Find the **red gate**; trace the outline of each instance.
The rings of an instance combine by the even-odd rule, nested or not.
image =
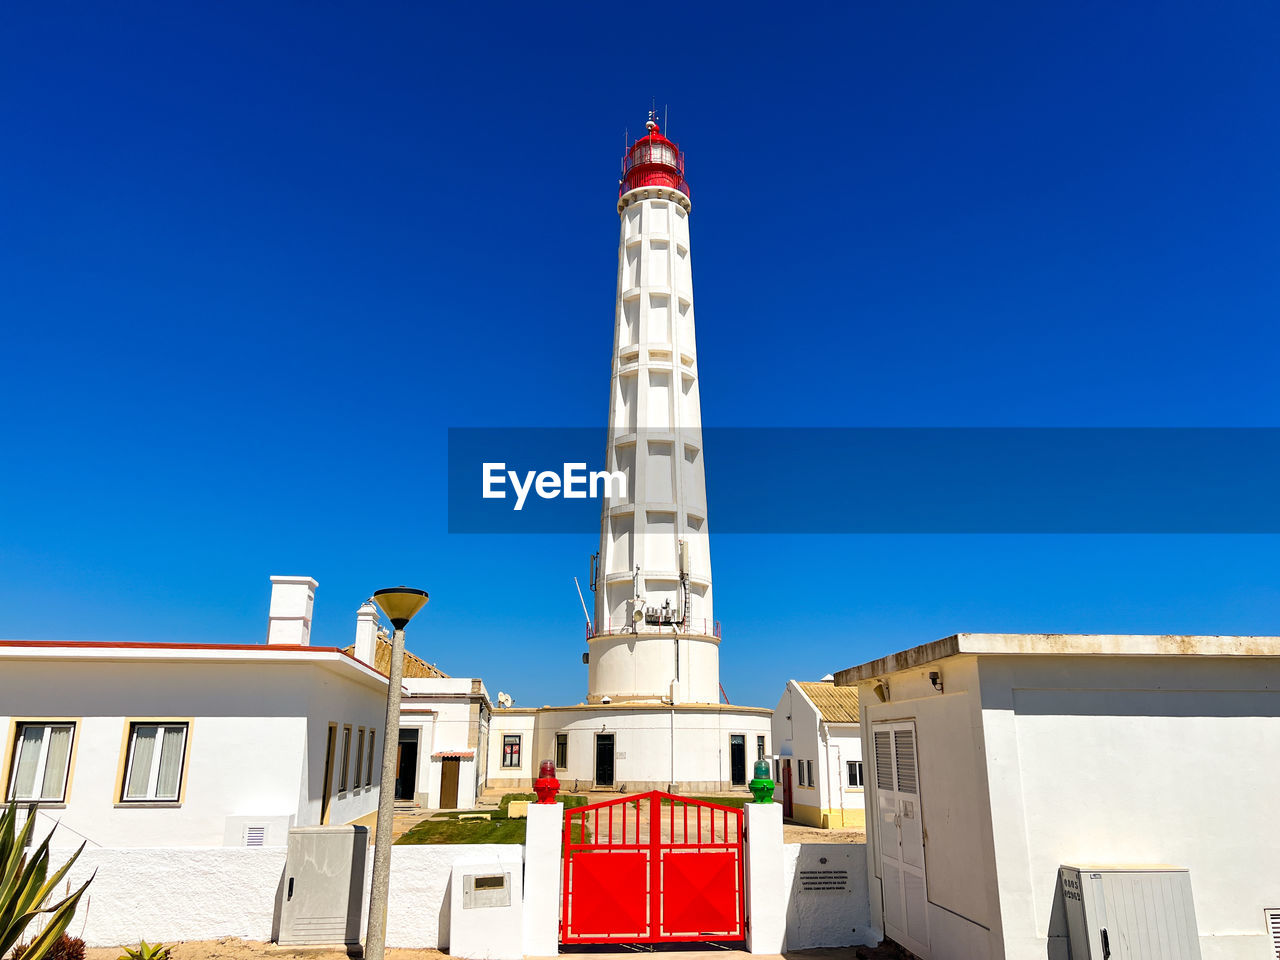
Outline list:
[[[740,940],[745,937],[742,810],[655,791],[565,811],[563,895],[560,929],[562,943],[590,943]]]

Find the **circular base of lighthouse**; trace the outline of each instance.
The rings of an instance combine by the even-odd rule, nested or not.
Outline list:
[[[721,700],[719,677],[719,638],[710,635],[646,632],[596,635],[589,640],[588,671],[588,703],[629,702],[705,703],[716,704]]]
[[[656,789],[687,794],[748,792],[747,784],[757,757],[772,755],[770,709],[722,704],[582,704],[573,706],[495,709],[490,720],[488,786],[521,791],[531,790],[541,759],[555,759],[562,792],[611,791],[631,793]],[[503,736],[521,735],[523,752],[519,769],[501,766]]]

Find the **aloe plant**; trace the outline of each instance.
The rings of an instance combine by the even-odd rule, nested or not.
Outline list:
[[[23,935],[27,927],[40,915],[48,916],[45,924],[23,951],[23,960],[42,960],[68,927],[81,897],[92,880],[92,875],[78,890],[56,903],[48,904],[51,895],[85,847],[83,843],[71,858],[49,877],[51,831],[31,857],[24,853],[35,824],[37,805],[33,804],[28,808],[26,822],[19,833],[16,828],[18,808],[12,801],[0,819],[0,957],[6,956]]]
[[[125,952],[117,960],[167,960],[170,956],[170,948],[160,943],[148,945],[146,941],[142,939],[138,949],[124,947]]]

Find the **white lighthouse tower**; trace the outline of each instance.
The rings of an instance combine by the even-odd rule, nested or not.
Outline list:
[[[714,618],[690,258],[690,192],[684,178],[684,157],[651,117],[646,135],[630,145],[624,158],[617,208],[621,218],[606,464],[627,477],[626,493],[603,504],[595,590],[595,618],[588,631],[588,698],[574,705],[495,708],[490,719],[487,782],[492,787],[529,789],[540,759],[553,759],[561,781],[568,790],[664,790],[694,792],[745,791],[753,761],[771,756],[771,709],[728,703],[719,678],[720,631]]]
[[[606,501],[602,510],[599,558],[595,579],[595,630],[589,641],[589,702],[651,701],[716,703],[720,700],[718,631],[713,614],[692,282],[689,219],[691,204],[681,151],[650,118],[647,135],[632,143],[624,158],[618,205],[620,224],[607,464],[627,477],[626,495]]]

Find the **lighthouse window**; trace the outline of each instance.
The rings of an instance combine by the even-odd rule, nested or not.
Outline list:
[[[763,736],[757,736],[757,760],[762,760],[766,759],[766,738]]]
[[[521,766],[521,735],[503,735],[502,768],[517,768]]]

